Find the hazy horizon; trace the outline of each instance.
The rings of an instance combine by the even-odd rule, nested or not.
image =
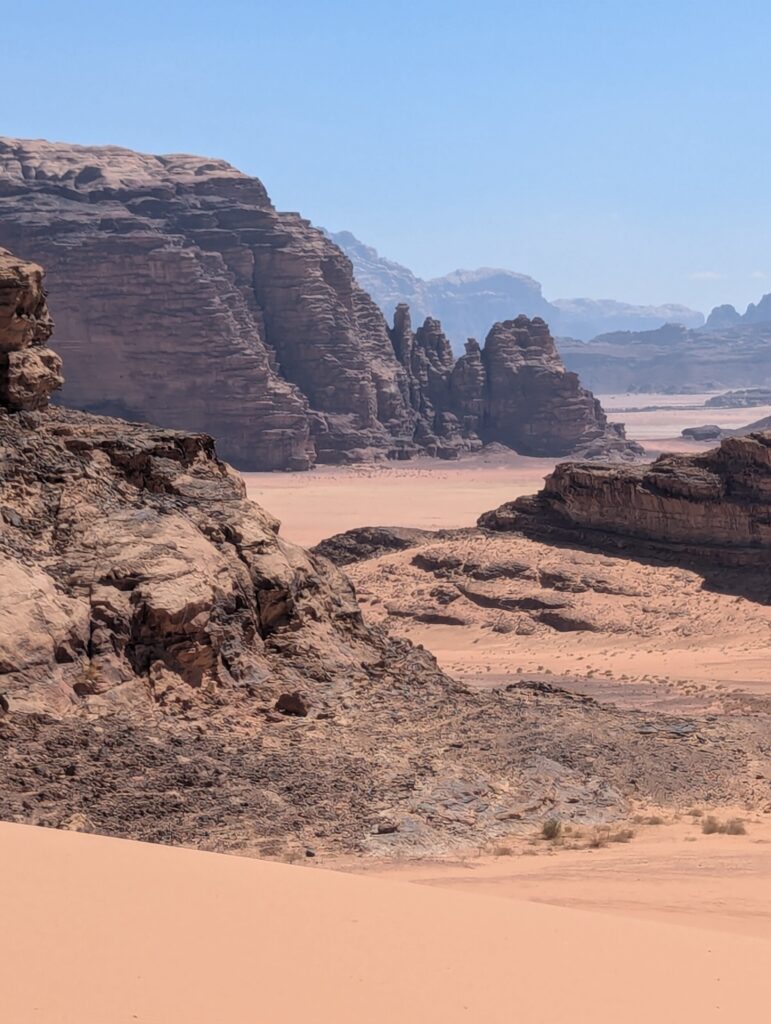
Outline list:
[[[198,0],[161,7],[137,0],[129,16],[76,0],[66,8],[45,0],[36,9],[36,32],[16,39],[5,61],[12,79],[24,85],[24,101],[4,118],[6,135],[221,157],[263,180],[277,208],[296,211],[332,231],[346,230],[425,279],[461,268],[502,267],[539,280],[547,298],[593,297],[645,304],[680,303],[704,311],[728,301],[741,310],[771,289],[771,261],[767,240],[771,202],[764,178],[771,142],[763,112],[771,78],[765,54],[771,10],[759,2],[651,2],[638,10],[606,0],[544,3],[375,2],[355,10],[342,3],[221,1],[214,9]]]

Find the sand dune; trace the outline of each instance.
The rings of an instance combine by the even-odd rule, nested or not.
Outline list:
[[[283,1024],[455,1024],[648,1022],[729,1021],[761,1019],[771,992],[766,941],[485,896],[474,896],[422,886],[4,823],[0,827],[0,866],[4,880],[0,964],[3,1018],[9,1024]]]

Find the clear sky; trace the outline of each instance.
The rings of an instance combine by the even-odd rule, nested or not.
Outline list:
[[[680,301],[702,309],[723,301],[743,306],[771,289],[771,4],[766,0],[537,0],[144,0],[36,0],[7,19],[2,61],[5,98],[0,133],[14,136],[116,144],[151,152],[190,152],[225,158],[264,181],[278,208],[296,210],[332,230],[346,229],[426,277],[461,267],[504,266],[540,279],[547,297],[610,297],[637,302]]]

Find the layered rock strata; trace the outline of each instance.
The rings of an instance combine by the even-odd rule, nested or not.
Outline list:
[[[441,451],[442,446],[475,448],[480,443],[501,443],[522,454],[534,456],[562,456],[575,453],[587,458],[633,459],[643,453],[641,446],[626,440],[622,425],[609,423],[598,400],[581,386],[577,375],[565,369],[546,323],[538,317],[530,319],[524,315],[493,325],[482,348],[474,339],[468,339],[465,354],[454,362],[449,342],[437,321],[430,318],[413,333],[407,305],[398,306],[391,335],[396,355],[407,371],[413,390],[412,399],[418,409],[422,443]]]
[[[518,499],[480,517],[479,525],[490,530],[520,530],[531,534],[590,543],[602,546],[664,554],[692,556],[719,564],[754,567],[771,564],[771,432],[759,432],[724,440],[718,448],[698,455],[663,455],[650,465],[608,466],[577,463],[560,465],[546,480],[543,490],[536,496]]]
[[[513,684],[500,692],[472,693],[443,674],[429,653],[364,622],[349,580],[327,560],[282,540],[276,520],[244,497],[242,480],[217,458],[209,436],[167,430],[45,405],[46,397],[59,382],[58,371],[42,381],[35,361],[0,364],[0,705],[0,818],[222,850],[235,848],[266,856],[311,856],[318,850],[439,851],[506,834],[516,826],[537,831],[547,816],[597,823],[627,814],[632,799],[653,797],[689,807],[695,795],[694,764],[713,792],[732,794],[753,763],[726,765],[722,745],[709,740],[666,753],[682,769],[662,782],[657,768],[668,745],[665,730],[641,733],[636,718],[557,691]],[[3,258],[13,286],[0,289],[0,339],[6,349],[37,354],[50,329],[38,268]]]
[[[45,346],[54,328],[47,307],[42,283],[43,273],[39,266],[19,260],[6,250],[0,248],[0,406],[12,411],[31,410],[46,407],[50,394],[62,385],[61,362],[57,354]]]
[[[506,343],[512,354],[492,354],[483,375],[473,352],[454,365],[451,349],[437,321],[429,320],[414,335],[398,320],[391,333],[380,310],[354,280],[350,261],[334,243],[297,214],[276,212],[261,182],[220,161],[181,155],[151,157],[116,147],[90,147],[0,139],[0,244],[47,266],[51,306],[57,320],[57,346],[69,367],[62,401],[82,410],[212,434],[224,455],[243,469],[305,469],[316,461],[334,463],[379,457],[408,458],[421,451],[445,456],[476,448],[487,437],[560,456],[583,446],[587,436],[605,434],[604,416],[546,345],[541,356],[534,340],[522,358],[524,329],[503,325],[500,329],[523,337]],[[513,396],[522,403],[523,430],[511,429]],[[541,364],[538,382],[527,367]],[[528,333],[544,338],[545,324]],[[497,394],[486,404],[485,391]]]

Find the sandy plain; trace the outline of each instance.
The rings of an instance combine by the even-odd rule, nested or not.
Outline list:
[[[521,1021],[527,1024],[741,1021],[765,1019],[771,990],[771,801],[766,806],[713,808],[706,805],[678,815],[640,806],[624,843],[594,831],[571,830],[554,842],[526,833],[450,861],[349,861],[288,865],[1,823],[0,1017],[11,1024],[332,1024],[442,1024]],[[766,609],[732,593],[708,593],[685,573],[669,594],[666,581],[651,578],[645,607],[655,608],[648,629],[527,635],[494,633],[481,615],[462,626],[427,625],[403,619],[395,626],[434,651],[445,666],[474,686],[496,686],[523,672],[611,703],[700,714],[747,714],[747,702],[771,693],[771,619]],[[433,528],[472,526],[479,512],[538,488],[550,461],[496,456],[486,460],[318,470],[309,474],[248,474],[248,492],[283,520],[282,534],[305,545],[354,526],[383,524]],[[625,414],[630,432],[652,450],[697,448],[677,436],[694,412],[638,396],[619,396],[626,406],[667,405],[665,410]],[[744,835],[704,834],[708,814],[741,818]],[[383,617],[382,599],[359,574],[365,616]],[[386,556],[399,564],[391,582],[403,598],[412,584],[402,556]],[[582,594],[600,620],[614,610],[601,593]],[[758,410],[739,410],[739,424],[767,413]],[[715,419],[697,409],[697,423]]]
[[[500,686],[525,675],[619,706],[681,714],[750,714],[771,696],[771,609],[739,594],[706,588],[699,575],[676,567],[654,568],[621,559],[600,559],[602,570],[632,595],[620,597],[591,591],[578,597],[579,611],[604,626],[596,631],[555,632],[539,628],[529,635],[495,632],[483,611],[466,608],[464,625],[428,624],[388,613],[388,602],[422,601],[420,573],[412,567],[410,551],[350,567],[365,615],[431,649],[445,669],[474,686]],[[414,863],[375,867],[377,873],[430,886],[539,902],[771,939],[771,802],[752,808],[694,808],[694,815],[679,818],[641,807],[630,843],[593,847],[588,839],[574,836],[555,847],[531,837],[514,837],[494,850],[480,850],[455,863]],[[513,455],[447,464],[425,460],[415,464],[352,470],[327,468],[304,477],[248,476],[249,492],[276,512],[289,536],[310,544],[342,529],[374,524],[452,528],[473,525],[480,511],[537,489],[552,463]],[[683,427],[710,422],[734,428],[771,413],[771,408],[703,409],[707,396],[621,395],[601,398],[612,417],[626,422],[628,436],[640,440],[652,458],[663,451],[700,451],[711,446],[682,439]],[[746,836],[703,835],[703,817],[714,810],[724,819],[737,814],[746,822]],[[506,538],[504,559],[549,559],[549,550],[524,538]],[[581,563],[596,556],[563,553],[556,557]],[[699,1019],[693,1006],[682,1019]]]
[[[321,466],[309,473],[244,473],[249,496],[266,507],[281,520],[283,536],[308,547],[335,533],[363,525],[409,526],[432,529],[472,526],[479,514],[515,497],[536,492],[557,461],[496,453],[449,462],[425,458],[406,463],[384,463],[347,467]],[[733,409],[703,409],[703,403],[710,395],[633,395],[599,396],[612,419],[626,423],[628,437],[640,441],[652,458],[664,451],[705,451],[710,445],[681,438],[680,431],[685,427],[713,422],[728,428],[740,427],[771,413],[771,406]]]
[[[742,1021],[763,1019],[771,989],[767,967],[770,944],[755,936],[705,928],[684,928],[656,920],[637,920],[503,896],[478,887],[474,894],[420,885],[18,825],[0,824],[0,865],[5,879],[0,954],[3,1020],[11,1024],[396,1024],[501,1024],[519,1021],[529,1024]]]

